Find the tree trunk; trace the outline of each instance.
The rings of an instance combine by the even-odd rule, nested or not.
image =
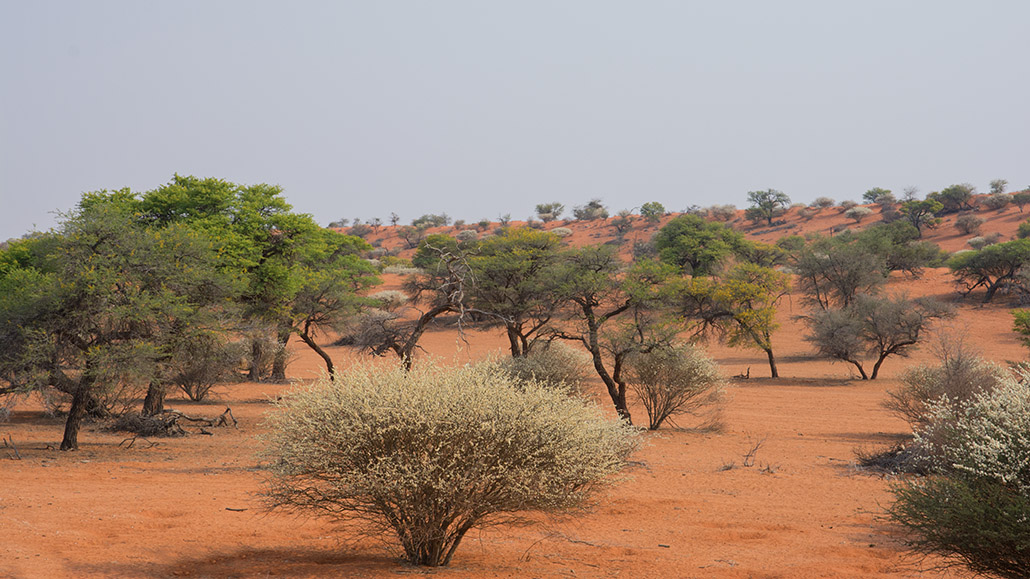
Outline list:
[[[309,327],[305,325],[305,331],[299,335],[302,341],[312,349],[317,354],[322,358],[326,366],[328,375],[331,381],[335,381],[335,370],[333,361],[327,352],[319,346],[311,336],[309,332]]]
[[[263,341],[259,338],[255,337],[252,341],[251,348],[251,362],[248,374],[248,380],[256,382],[261,380],[260,363],[264,355]]]
[[[878,372],[882,364],[888,356],[890,354],[884,353],[879,356],[879,357],[873,368],[872,373],[870,379],[874,380],[877,378]]]
[[[146,396],[143,405],[142,412],[143,416],[154,416],[163,412],[164,408],[164,402],[167,392],[167,387],[157,382],[151,382],[148,388]]]
[[[767,355],[771,372],[771,378],[778,378],[779,376],[773,351],[771,348],[766,348],[765,351]]]
[[[83,377],[73,396],[71,407],[67,419],[63,439],[59,449],[63,451],[72,450],[78,450],[78,434],[81,423],[86,415],[91,396],[90,389],[92,385],[92,381],[87,377]]]
[[[869,380],[868,376],[862,365],[859,361],[853,360],[848,360],[848,362],[852,363],[858,370],[863,380]],[[875,368],[878,368],[878,364],[874,369],[874,377],[875,375]]]
[[[287,348],[288,342],[292,333],[292,328],[283,326],[279,331],[277,338],[277,349],[273,361],[272,373],[270,377],[273,382],[286,382],[286,368],[288,360],[288,353]]]
[[[523,357],[525,354],[520,344],[518,336],[513,327],[507,327],[506,332],[509,342],[509,347],[511,355],[514,358]]]

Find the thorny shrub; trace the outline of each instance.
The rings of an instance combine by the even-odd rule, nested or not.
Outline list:
[[[715,403],[721,397],[723,380],[716,363],[701,350],[690,346],[672,346],[634,355],[627,361],[633,389],[648,413],[650,430],[657,430],[666,421],[673,422],[675,416],[694,412],[703,407]]]
[[[266,438],[271,477],[266,495],[271,507],[357,520],[368,525],[371,532],[394,532],[411,564],[436,566],[448,564],[466,533],[474,527],[525,520],[519,515],[525,511],[566,512],[582,508],[597,490],[617,480],[612,476],[626,465],[639,440],[631,426],[622,421],[605,419],[595,405],[534,382],[518,382],[489,364],[450,370],[426,365],[405,373],[400,367],[354,369],[340,374],[335,382],[322,381],[287,395],[269,418],[270,433]]]
[[[550,342],[533,347],[526,357],[506,357],[496,362],[500,368],[518,380],[538,382],[543,385],[558,386],[578,391],[590,369],[590,362],[583,352],[562,342]]]

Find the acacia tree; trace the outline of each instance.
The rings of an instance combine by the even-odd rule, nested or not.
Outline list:
[[[886,265],[884,257],[878,255],[858,244],[829,240],[822,240],[817,243],[810,244],[801,250],[794,265],[794,270],[800,288],[806,295],[809,302],[824,310],[833,306],[848,307],[858,294],[876,292],[886,281]]]
[[[1019,239],[1013,241],[987,246],[980,250],[957,255],[948,262],[949,267],[959,282],[965,286],[964,296],[981,287],[987,289],[983,303],[990,302],[999,290],[1017,283],[1017,276],[1024,265],[1030,262],[1030,239]]]
[[[560,256],[561,239],[555,234],[527,228],[508,229],[503,233],[481,242],[469,258],[470,272],[475,281],[471,296],[471,307],[484,314],[487,320],[495,320],[504,325],[512,357],[526,357],[559,307],[553,285],[553,275]]]
[[[711,278],[696,278],[686,281],[675,292],[680,300],[681,312],[685,319],[696,321],[695,334],[701,336],[714,329],[730,346],[756,347],[766,353],[772,378],[779,376],[771,340],[773,333],[779,326],[775,319],[777,303],[790,291],[790,280],[788,275],[769,268],[749,263],[739,265],[722,280]]]
[[[198,324],[198,311],[218,309],[232,284],[218,273],[209,242],[197,232],[179,224],[159,229],[143,226],[130,210],[133,196],[127,189],[114,193],[87,194],[74,212],[66,216],[58,231],[41,240],[37,259],[31,266],[4,277],[4,298],[0,303],[0,342],[6,346],[0,360],[6,380],[15,380],[9,388],[29,389],[52,386],[73,396],[60,449],[77,450],[79,427],[88,414],[102,411],[101,399],[153,382],[161,373],[161,364],[173,350],[182,328]]]
[[[815,312],[808,320],[812,333],[805,339],[814,344],[821,355],[846,362],[855,366],[863,380],[876,379],[883,363],[890,355],[904,356],[921,340],[923,332],[932,321],[951,315],[951,309],[936,300],[922,298],[913,300],[902,296],[891,298],[883,298],[861,295],[846,307]],[[866,373],[865,362],[869,357],[875,360],[870,374]]]
[[[941,219],[935,216],[944,209],[944,204],[934,198],[928,198],[924,200],[910,200],[903,203],[900,210],[905,219],[915,227],[921,238],[924,229],[934,229],[941,223]]]
[[[697,215],[685,214],[672,219],[660,229],[654,240],[654,244],[663,262],[678,266],[686,273],[696,276],[711,274],[725,259],[735,254],[740,255],[747,253],[751,249],[751,245],[742,234],[721,223],[710,222]]]
[[[754,221],[766,220],[768,225],[771,226],[774,218],[782,214],[790,204],[790,198],[784,193],[780,191],[772,189],[768,189],[763,191],[754,191],[748,192],[748,201],[752,204],[746,211],[746,216]]]
[[[612,246],[588,246],[566,252],[561,259],[562,266],[555,271],[555,289],[560,300],[569,304],[565,315],[567,323],[552,331],[555,337],[579,343],[590,354],[594,368],[604,384],[619,416],[628,421],[632,419],[626,401],[627,384],[624,369],[626,357],[635,352],[643,352],[668,343],[675,332],[664,316],[659,315],[670,299],[668,280],[674,275],[674,267],[651,261],[638,262],[622,274],[623,264]]]

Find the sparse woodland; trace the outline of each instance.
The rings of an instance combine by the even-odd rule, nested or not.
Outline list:
[[[176,175],[168,184],[143,193],[123,190],[86,193],[53,230],[6,241],[0,250],[0,387],[5,417],[34,395],[63,421],[60,451],[90,446],[87,424],[121,429],[133,437],[173,436],[237,422],[232,412],[205,420],[165,407],[178,393],[201,403],[213,388],[245,382],[287,382],[292,352],[308,350],[324,368],[324,379],[284,394],[265,424],[268,506],[363,522],[365,530],[394,536],[410,564],[448,565],[471,529],[532,519],[532,513],[574,513],[608,493],[618,497],[641,437],[635,428],[701,427],[734,384],[771,385],[798,378],[781,352],[783,342],[804,340],[811,358],[835,362],[850,384],[870,384],[888,372],[902,378],[883,403],[910,425],[912,436],[890,449],[878,449],[859,461],[897,477],[889,486],[896,500],[887,510],[908,546],[942,564],[1002,577],[1025,577],[1030,567],[1030,442],[1024,409],[1030,406],[1030,374],[1018,363],[1013,370],[963,348],[949,325],[972,306],[1013,309],[999,334],[1030,341],[1030,312],[1020,309],[1030,297],[1030,223],[1021,216],[1030,191],[1009,192],[1001,179],[984,196],[965,183],[920,197],[874,188],[859,196],[866,204],[821,197],[805,207],[776,189],[749,192],[750,207],[716,206],[671,213],[657,201],[612,216],[601,199],[575,206],[567,220],[562,202],[541,203],[527,221],[455,221],[445,213],[422,215],[403,225],[399,217],[339,220],[322,229],[312,216],[295,212],[279,188]],[[470,348],[483,335],[499,335],[504,347],[465,368],[448,367],[422,353],[425,338],[446,331]],[[750,363],[735,379],[706,352],[731,347]],[[944,294],[909,293],[930,272],[947,272],[955,286]],[[935,335],[933,362],[913,365],[903,360],[926,349]],[[804,335],[781,336],[785,318]],[[991,521],[994,535],[976,529],[980,520]]]

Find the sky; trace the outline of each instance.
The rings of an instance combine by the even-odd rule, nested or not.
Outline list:
[[[1008,179],[1011,191],[1030,187],[1030,3],[1023,0],[789,1],[394,1],[34,1],[0,0],[0,240],[53,227],[86,191],[128,187],[141,193],[165,184],[176,174],[223,178],[240,184],[277,183],[295,209],[325,224],[340,218],[384,219],[395,211],[404,224],[427,212],[473,221],[509,214],[517,220],[533,215],[535,204],[558,201],[571,208],[598,197],[614,212],[658,200],[670,210],[730,203],[745,207],[747,191],[775,188],[804,203],[820,196],[857,200],[870,188],[935,190],[967,181],[985,192],[992,179]]]

